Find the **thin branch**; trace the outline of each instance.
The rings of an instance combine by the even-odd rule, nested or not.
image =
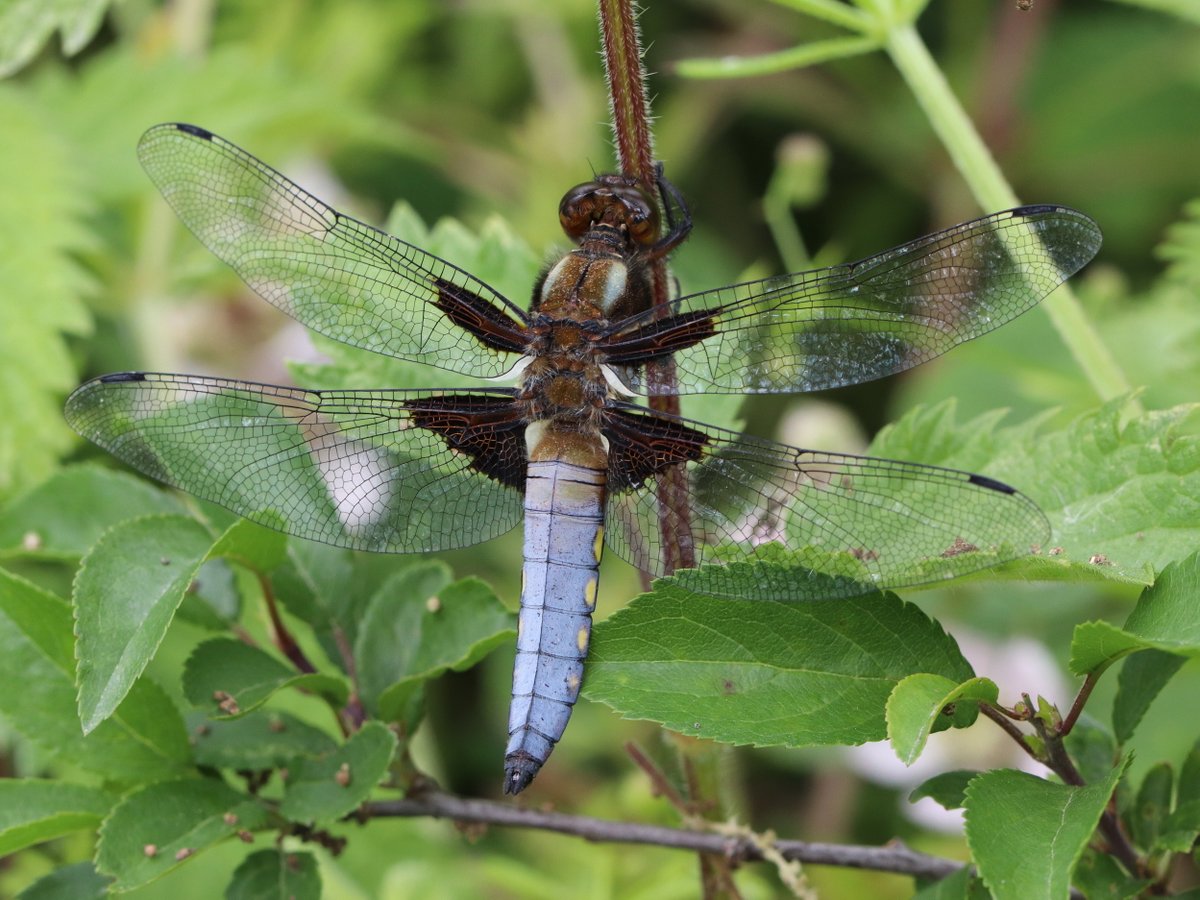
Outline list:
[[[364,805],[364,813],[374,817],[424,817],[443,818],[461,822],[530,828],[575,836],[594,842],[644,844],[704,853],[718,853],[740,861],[763,861],[763,854],[751,841],[732,838],[715,833],[615,821],[518,807],[494,801],[462,798],[438,791],[393,801],[378,801]],[[806,863],[883,871],[925,878],[944,878],[964,867],[961,863],[917,852],[898,842],[881,847],[853,846],[779,839],[774,845],[785,859]]]
[[[282,620],[270,581],[266,576],[260,573],[258,578],[274,633],[275,642],[280,651],[287,657],[300,672],[307,674],[315,673],[317,669],[309,660]]]
[[[982,714],[991,720],[1009,735],[1026,753],[1039,762],[1043,762],[1038,756],[1034,749],[1028,742],[1025,734],[1021,732],[1002,710],[988,703],[980,703],[979,708]]]
[[[1056,731],[1060,737],[1064,737],[1070,733],[1099,679],[1099,675],[1095,672],[1087,675],[1076,697],[1068,714]]]

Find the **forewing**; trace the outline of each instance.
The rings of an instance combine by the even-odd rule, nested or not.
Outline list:
[[[606,530],[608,544],[622,557],[655,577],[667,574],[659,525],[660,507],[651,470],[682,467],[686,484],[686,505],[697,565],[765,559],[783,564],[763,575],[759,595],[768,599],[799,599],[809,590],[817,597],[849,596],[866,590],[898,588],[955,577],[1024,555],[1049,540],[1048,521],[1034,503],[1014,489],[986,477],[939,467],[843,454],[808,451],[626,406],[609,412],[610,470]],[[721,593],[722,572],[710,569],[703,578],[705,591]],[[651,436],[644,445],[625,448],[639,430]]]
[[[627,365],[670,352],[675,355],[677,387],[656,382],[642,371],[632,378],[631,388],[643,394],[714,392],[783,393],[812,391],[865,382],[919,365],[1024,313],[1095,256],[1101,244],[1101,232],[1091,219],[1073,210],[1054,206],[1031,206],[1000,212],[944,230],[852,264],[756,281],[683,297],[671,304],[669,316],[656,320],[653,310],[618,324],[604,344],[612,362]]]
[[[400,552],[431,551],[462,547],[500,535],[515,526],[522,517],[521,487],[498,476],[503,455],[524,455],[523,424],[511,414],[512,393],[498,390],[471,394],[423,394],[413,391],[314,391],[205,377],[147,373],[128,373],[95,379],[78,388],[66,402],[66,419],[76,431],[143,473],[224,507],[244,517],[295,536],[360,550]],[[490,447],[490,475],[474,466],[481,447]]]
[[[495,377],[509,370],[523,345],[524,313],[483,282],[442,260],[385,233],[336,212],[251,155],[223,139],[193,125],[165,124],[149,129],[137,145],[142,165],[180,218],[211,251],[228,264],[262,297],[315,331],[357,347],[481,377]]]

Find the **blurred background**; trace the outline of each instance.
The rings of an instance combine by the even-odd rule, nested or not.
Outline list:
[[[563,191],[614,165],[594,5],[586,0],[405,0],[276,0],[272,3],[130,0],[109,9],[97,3],[91,27],[12,50],[0,104],[0,503],[39,482],[67,460],[101,459],[62,423],[61,400],[82,379],[110,370],[147,369],[319,383],[324,352],[298,327],[251,293],[179,225],[138,167],[133,149],[142,130],[160,121],[193,122],[234,141],[336,207],[375,225],[390,220],[410,236],[442,222],[422,246],[478,274],[523,306],[537,269],[567,247],[556,220]],[[1072,205],[1098,220],[1106,236],[1101,255],[1075,284],[1087,312],[1148,409],[1195,399],[1200,378],[1197,272],[1160,247],[1200,245],[1200,211],[1184,212],[1200,195],[1200,21],[1103,0],[963,3],[933,0],[918,24],[936,59],[1023,202]],[[881,52],[754,78],[690,79],[676,71],[681,60],[764,54],[837,35],[833,28],[766,0],[650,2],[641,16],[659,159],[691,205],[696,229],[672,265],[685,293],[770,274],[851,260],[988,211],[979,209],[895,68]],[[687,897],[696,893],[696,861],[684,853],[594,846],[566,837],[500,831],[463,836],[442,822],[375,822],[353,834],[346,856],[323,861],[328,897],[558,896]],[[1039,414],[1065,422],[1099,402],[1040,310],[905,377],[806,398],[688,400],[684,415],[803,445],[860,451],[879,428],[914,406],[956,397],[960,418],[1007,408],[1011,424]],[[904,772],[884,747],[855,752],[695,750],[719,755],[726,802],[748,822],[787,837],[869,844],[899,836],[922,850],[961,857],[966,853],[954,819],[913,810],[905,792],[938,769],[1014,764],[997,729],[980,727],[935,738],[928,771]],[[1064,647],[1077,620],[1121,614],[1137,593],[1057,586],[1052,604],[1036,586],[960,586],[919,595],[920,605],[948,624],[979,673],[1069,704]],[[534,789],[534,802],[631,821],[676,821],[621,748],[631,738],[652,746],[661,740],[655,726],[621,721],[602,705],[585,702]],[[511,648],[438,685],[416,756],[448,789],[498,795]],[[447,556],[458,574],[484,577],[513,607],[519,592],[517,535]],[[912,882],[896,876],[814,869],[813,882],[830,896],[907,897]],[[207,896],[236,856],[218,850],[138,895]],[[0,869],[0,895],[82,848],[66,843]],[[637,577],[621,562],[605,562],[600,617],[639,592]],[[746,896],[774,896],[778,883],[764,868],[738,875]],[[1164,696],[1148,739],[1157,760],[1173,737]],[[9,771],[26,774],[35,762],[12,736],[2,737]],[[1171,685],[1183,697],[1197,679],[1195,671]]]

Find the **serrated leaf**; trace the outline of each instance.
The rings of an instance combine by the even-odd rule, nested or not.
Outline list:
[[[513,618],[488,585],[477,579],[465,579],[449,585],[449,569],[440,563],[427,563],[402,571],[384,584],[371,600],[361,628],[355,654],[364,701],[385,720],[405,718],[406,699],[418,686],[450,669],[461,670],[474,664],[498,645],[507,642],[514,633]]]
[[[7,300],[0,304],[0,357],[4,362],[4,377],[0,382],[0,409],[5,410],[0,426],[0,498],[47,478],[74,440],[60,413],[61,396],[75,384],[75,367],[64,337],[89,332],[91,321],[80,299],[91,287],[91,279],[79,262],[91,238],[80,222],[90,211],[83,183],[85,173],[71,156],[69,144],[50,125],[44,110],[28,94],[11,89],[0,91],[0,117],[7,137],[0,143],[0,279]],[[7,52],[10,67],[29,32],[0,27],[0,58]],[[45,6],[37,0],[25,0],[18,9],[24,13]]]
[[[1149,706],[1174,675],[1186,662],[1185,657],[1153,649],[1149,649],[1129,656],[1125,661],[1118,675],[1118,686],[1112,709],[1112,722],[1116,739],[1123,745],[1130,739]]]
[[[76,465],[64,469],[12,501],[0,514],[0,557],[33,554],[45,557],[72,559],[82,557],[107,529],[119,522],[148,515],[182,513],[184,509],[174,497],[131,475],[93,465]]]
[[[1102,671],[1122,656],[1138,650],[1155,649],[1188,656],[1200,655],[1200,554],[1194,553],[1185,559],[1164,569],[1153,586],[1143,592],[1137,604],[1121,628],[1102,622],[1085,623],[1077,627],[1072,640],[1070,666],[1075,674],[1085,674]]]
[[[288,851],[277,848],[255,852],[248,856],[235,871],[225,893],[225,900],[320,900],[322,887],[316,859],[311,853]]]
[[[931,734],[940,721],[948,723],[953,717],[945,714],[946,708],[952,704],[976,713],[979,701],[994,703],[998,698],[998,687],[987,678],[973,678],[959,684],[939,675],[916,673],[899,681],[887,699],[886,714],[888,737],[898,758],[906,765],[911,765],[919,756]],[[970,715],[963,722],[964,726],[973,723],[974,715]]]
[[[335,751],[337,744],[327,733],[287,713],[260,710],[236,719],[207,719],[199,715],[192,729],[193,754],[197,766],[257,771],[281,767],[297,757],[315,757]]]
[[[40,779],[0,779],[0,856],[11,854],[22,848],[79,830],[95,828],[117,799],[103,790],[83,785]]]
[[[204,528],[196,521],[185,517],[154,516],[120,523],[105,534],[83,560],[73,590],[77,643],[79,698],[79,717],[87,734],[114,712],[156,651],[181,601],[213,542]]]
[[[63,900],[68,897],[72,900],[105,900],[110,896],[108,889],[113,880],[97,872],[92,862],[88,861],[60,868],[42,877],[17,895],[17,900]]]
[[[597,626],[583,692],[631,718],[654,720],[683,733],[740,744],[799,746],[860,743],[885,738],[884,706],[899,680],[920,671],[943,676],[958,684],[974,675],[951,638],[919,610],[890,594],[833,601],[774,602],[716,598],[686,590],[674,577],[656,581],[654,589]],[[752,579],[753,566],[738,571]]]
[[[1040,419],[1007,428],[997,428],[998,415],[990,414],[959,426],[953,401],[915,410],[881,432],[871,446],[871,454],[977,471],[1017,487],[1037,503],[1052,521],[1054,548],[1040,548],[1043,555],[1022,558],[986,574],[1017,578],[1048,578],[1056,568],[1073,581],[1078,577],[1126,583],[1149,584],[1155,572],[1192,554],[1200,543],[1200,518],[1195,515],[1196,498],[1200,496],[1200,438],[1195,434],[1200,407],[1194,403],[1128,417],[1124,400],[1116,400],[1080,417],[1064,428],[1048,429]]]
[[[263,650],[230,638],[215,638],[198,645],[185,664],[183,679],[184,694],[190,702],[214,715],[235,716],[244,715],[262,705],[275,693],[286,688],[304,689],[323,696],[335,707],[345,703],[349,693],[348,685],[336,677],[318,673],[302,673]]]
[[[11,0],[0,7],[0,77],[11,75],[34,57],[55,32],[61,32],[61,43],[64,54],[70,56],[80,51],[98,31],[106,11],[112,0],[56,0],[50,3],[43,0]]]
[[[371,721],[334,752],[316,759],[299,760],[289,771],[280,813],[294,821],[319,823],[331,822],[349,813],[362,803],[385,775],[397,744],[396,736],[380,722]]]
[[[911,791],[908,798],[911,803],[928,796],[946,809],[962,808],[965,793],[968,783],[980,772],[975,770],[955,770],[937,775],[927,780]]]
[[[71,610],[62,600],[0,568],[0,683],[22,686],[20,690],[0,690],[0,710],[15,729],[47,753],[86,770],[115,779],[156,779],[178,772],[190,757],[187,738],[180,715],[163,691],[145,678],[138,681],[112,717],[86,736],[81,732],[76,706]]]
[[[255,831],[267,823],[267,813],[259,803],[216,779],[189,779],[152,784],[127,796],[112,812],[102,826],[96,853],[96,864],[99,871],[116,879],[113,889],[122,892],[147,884],[216,843],[231,838],[240,830]]]
[[[430,231],[408,204],[397,204],[385,228],[388,232],[473,274],[523,307],[543,263],[500,217],[491,217],[477,234],[454,219],[443,219]],[[310,387],[330,389],[361,389],[400,386],[411,389],[434,388],[478,387],[479,379],[429,366],[369,352],[314,335],[314,346],[331,362],[316,364],[294,364],[290,367],[298,382]]]
[[[1115,767],[1104,781],[1081,788],[1057,784],[1015,770],[996,770],[982,773],[970,782],[965,799],[967,841],[981,878],[997,900],[1025,900],[1030,897],[1065,898],[1069,895],[1071,873],[1092,836],[1127,763]]]
[[[1184,209],[1184,217],[1167,230],[1165,239],[1158,249],[1157,256],[1168,261],[1167,277],[1191,286],[1200,286],[1200,198],[1189,202]]]

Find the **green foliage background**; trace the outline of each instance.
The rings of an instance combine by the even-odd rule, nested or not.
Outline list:
[[[612,166],[593,4],[586,2],[297,1],[130,3],[0,5],[0,237],[0,566],[66,601],[77,561],[100,534],[70,535],[69,489],[50,494],[61,515],[29,493],[66,463],[106,459],[73,436],[60,415],[63,396],[85,377],[110,370],[145,369],[354,386],[453,386],[454,380],[317,342],[321,365],[305,332],[268,308],[178,225],[137,166],[133,148],[143,130],[160,121],[195,122],[238,143],[336,206],[392,230],[475,273],[520,303],[541,261],[564,247],[554,211],[564,189]],[[796,443],[846,449],[906,414],[874,447],[877,454],[969,468],[1018,484],[1047,509],[1069,558],[1067,573],[1018,569],[1009,580],[959,584],[920,597],[925,611],[987,640],[1038,637],[1065,669],[1072,626],[1090,618],[1123,621],[1141,586],[1200,547],[1194,407],[1200,388],[1200,22],[1190,4],[1041,3],[1023,14],[1012,4],[933,1],[918,23],[938,62],[1023,201],[1073,205],[1101,223],[1106,246],[1075,286],[1088,316],[1149,415],[1101,402],[1040,310],[905,377],[812,398],[689,400],[685,415]],[[804,266],[849,260],[981,212],[906,86],[881,52],[732,81],[680,77],[673,63],[693,57],[751,56],[839,37],[835,28],[779,4],[699,0],[650,4],[642,17],[660,158],[692,205],[697,227],[674,266],[686,291]],[[590,845],[569,838],[495,830],[473,844],[436,821],[376,821],[350,834],[343,857],[317,852],[326,897],[643,895],[692,896],[695,862],[684,853]],[[962,839],[921,830],[902,815],[899,790],[862,778],[830,751],[773,750],[717,755],[726,803],[751,823],[799,837],[870,843],[898,835],[930,852],[963,856]],[[432,682],[414,758],[449,787],[468,794],[497,793],[511,650],[506,643],[474,669]],[[620,748],[630,738],[657,745],[658,726],[619,719],[606,705],[585,702],[534,790],[565,809],[629,820],[674,822]],[[1132,784],[1158,761],[1181,762],[1197,736],[1179,708],[1193,706],[1200,675],[1193,661],[1178,671],[1136,729]],[[481,577],[511,609],[519,592],[518,535],[444,556],[457,575]],[[214,897],[246,852],[226,842],[135,896]],[[64,827],[61,838],[16,856],[0,876],[0,894],[11,894],[58,866],[91,857],[91,837]],[[826,869],[812,877],[830,896],[907,896],[909,879]],[[1,763],[8,775],[57,777],[72,766],[6,730]],[[131,480],[96,502],[148,513],[176,515],[185,504]],[[149,672],[176,667],[209,632],[181,614]],[[640,591],[628,567],[610,562],[602,580],[601,617]],[[61,525],[60,546],[21,547],[40,515]],[[738,875],[746,896],[771,896],[778,886],[765,871]],[[1005,702],[1052,688],[996,676]],[[1141,514],[1103,504],[1122,488],[1143,498]],[[1117,679],[1108,678],[1087,709],[1104,719]],[[280,708],[326,727],[309,697]],[[1085,578],[1092,553],[1130,564]],[[381,560],[367,581],[378,588],[401,562]],[[277,860],[260,857],[246,876],[270,878]],[[829,403],[853,413],[855,425],[837,417],[826,435]],[[87,795],[78,808],[105,809],[103,795]],[[237,571],[212,593],[235,596]],[[600,668],[596,696],[609,691]]]

